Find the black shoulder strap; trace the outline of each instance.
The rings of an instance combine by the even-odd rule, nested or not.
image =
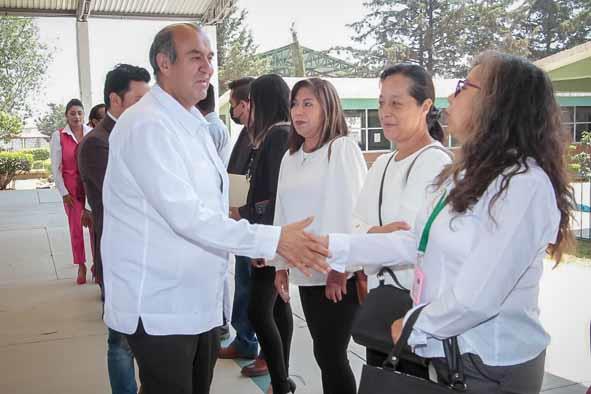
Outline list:
[[[383,191],[383,189],[387,170],[391,162],[396,155],[397,151],[396,150],[388,160],[384,169],[384,171],[381,180],[379,192],[378,209],[378,213],[379,225],[381,226],[383,225],[382,214]]]

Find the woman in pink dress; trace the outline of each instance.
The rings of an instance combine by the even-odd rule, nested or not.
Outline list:
[[[51,152],[52,170],[56,186],[62,197],[68,219],[73,257],[73,263],[78,265],[77,285],[86,283],[86,262],[83,226],[87,227],[91,225],[90,213],[85,210],[85,194],[78,170],[77,159],[77,150],[78,144],[91,129],[84,124],[84,107],[79,99],[71,99],[66,106],[66,114],[67,126],[54,132],[51,139]]]

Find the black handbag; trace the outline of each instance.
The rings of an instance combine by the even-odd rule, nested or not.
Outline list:
[[[455,391],[465,392],[467,387],[464,381],[463,365],[456,337],[444,340],[444,350],[450,373],[445,383],[439,383],[404,373],[397,370],[401,353],[406,346],[413,327],[422,309],[418,307],[409,317],[403,329],[401,337],[389,354],[388,358],[382,367],[376,367],[364,365],[360,382],[358,394],[451,394]]]
[[[393,346],[391,335],[391,326],[394,321],[398,319],[403,318],[412,307],[413,303],[409,291],[402,286],[397,279],[393,271],[387,267],[383,267],[378,274],[379,281],[379,286],[371,290],[355,317],[352,328],[352,336],[355,342],[368,348],[387,354],[392,350]],[[398,286],[386,284],[384,276],[387,272]]]
[[[404,317],[413,306],[413,302],[410,296],[410,291],[401,285],[392,269],[384,267],[378,272],[379,286],[371,290],[358,312],[352,326],[352,336],[355,342],[370,349],[378,351],[387,355],[392,349],[391,326],[394,321]],[[378,202],[378,215],[379,225],[383,226],[382,212],[384,184],[388,168],[396,154],[393,154],[387,162],[381,178]],[[417,160],[422,154],[430,149],[440,150],[452,157],[448,150],[439,146],[430,146],[417,155],[411,163],[405,175],[404,182],[407,183],[413,167]],[[417,356],[407,347],[402,352],[402,357],[407,360],[419,365],[424,365],[424,360]],[[386,273],[391,276],[396,286],[385,283],[384,277]]]

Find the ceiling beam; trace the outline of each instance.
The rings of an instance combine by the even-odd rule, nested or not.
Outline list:
[[[76,17],[78,22],[87,22],[91,12],[93,0],[78,0],[78,4],[76,13]]]

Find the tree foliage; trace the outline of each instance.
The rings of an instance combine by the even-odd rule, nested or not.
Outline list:
[[[6,188],[18,173],[27,172],[31,170],[31,166],[33,162],[33,158],[32,155],[19,152],[0,152],[0,190],[5,190]]]
[[[52,54],[46,45],[40,43],[38,28],[32,18],[27,18],[7,16],[0,16],[0,111],[23,118],[30,114],[30,98],[35,97],[42,85],[47,67],[52,58]]]
[[[472,56],[486,50],[493,49],[530,58],[535,60],[581,43],[591,39],[591,0],[528,0],[524,1],[506,0],[408,0],[404,1],[384,0],[369,0],[364,4],[368,12],[361,20],[350,25],[356,46],[333,48],[333,52],[343,55],[356,65],[354,75],[374,77],[388,64],[406,61],[420,64],[433,74],[446,77],[451,77],[465,74]]]
[[[23,125],[21,119],[16,116],[10,115],[5,112],[0,110],[0,140],[7,142],[14,137],[15,137],[21,132]]]
[[[49,109],[47,113],[35,121],[38,131],[45,135],[50,136],[54,133],[53,132],[66,126],[66,122],[65,115],[65,106],[62,104],[49,103],[48,106]]]
[[[527,0],[520,6],[516,12],[515,34],[528,39],[531,59],[539,59],[583,43],[591,38],[591,0]]]
[[[228,17],[224,18],[223,22],[217,25],[217,45],[220,88],[221,93],[227,89],[227,83],[232,80],[248,76],[257,76],[263,74],[268,69],[267,62],[255,55],[258,48],[254,41],[252,33],[247,24],[247,11],[243,9],[239,10],[235,4],[232,10]]]

